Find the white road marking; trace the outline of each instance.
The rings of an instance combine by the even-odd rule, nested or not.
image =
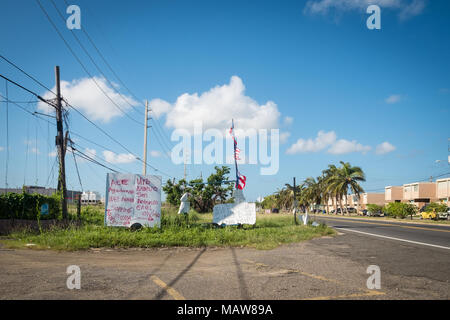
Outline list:
[[[386,236],[370,233],[354,230],[344,228],[336,227],[335,226],[336,229],[359,233],[367,235],[389,239],[394,240],[406,242],[416,244],[434,247],[444,249],[450,250],[450,247],[448,247],[437,245],[426,243],[409,240],[398,238],[397,238]]]

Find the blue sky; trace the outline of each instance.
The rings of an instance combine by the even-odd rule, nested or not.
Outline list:
[[[450,33],[450,5],[449,1],[403,0],[371,1],[381,6],[381,30],[369,30],[366,26],[366,1],[348,0],[341,2],[317,0],[307,1],[72,1],[81,8],[81,27],[85,28],[112,67],[140,101],[159,99],[171,106],[170,112],[161,114],[158,119],[159,131],[150,130],[150,164],[177,178],[183,176],[183,165],[174,165],[162,155],[161,128],[168,137],[177,124],[168,125],[168,117],[177,117],[177,99],[184,94],[201,96],[217,86],[227,89],[233,76],[237,76],[245,88],[236,99],[251,100],[257,108],[273,102],[278,113],[267,117],[289,136],[280,147],[280,169],[276,176],[260,176],[258,165],[241,165],[241,172],[247,176],[246,196],[250,199],[271,193],[296,177],[298,181],[309,176],[317,176],[328,164],[346,161],[362,167],[367,176],[366,189],[381,191],[387,185],[403,184],[450,172],[447,160],[450,134]],[[88,77],[58,36],[35,1],[5,0],[0,11],[1,54],[11,60],[50,88],[54,86],[54,65],[61,66],[61,78],[73,87]],[[55,128],[9,103],[9,155],[8,184],[13,187],[25,184],[55,185],[57,175],[50,172],[55,158],[47,156],[53,149]],[[119,114],[106,121],[101,118],[109,109],[99,109],[95,122],[138,155],[142,155],[143,129],[133,121]],[[72,111],[69,124],[72,130],[117,153],[128,153]],[[68,30],[50,1],[40,0],[52,19],[93,76],[102,78]],[[106,169],[82,161],[79,166],[84,189],[104,191]],[[0,186],[4,186],[6,169],[6,103],[0,103]],[[0,59],[0,73],[43,95],[47,91]],[[118,83],[80,30],[74,31],[110,80]],[[115,165],[128,171],[141,173],[143,164],[116,156],[111,158]],[[189,179],[208,175],[213,167],[209,165],[187,165]],[[80,189],[72,156],[67,154],[69,188]],[[16,101],[36,100],[9,84],[9,99]],[[83,101],[95,90],[76,96],[80,91],[73,90],[71,102],[86,103],[88,113],[98,107]],[[316,139],[320,131],[334,134],[334,140],[319,149]],[[104,157],[103,149],[89,142],[72,137],[81,147],[95,150],[97,156]],[[351,147],[334,154],[329,152],[340,139]],[[376,147],[388,141],[391,152],[377,154]],[[131,117],[142,120],[142,115],[130,108],[126,110]],[[64,1],[57,1],[57,6],[66,17]],[[129,94],[122,85],[116,88],[127,98]],[[252,114],[239,111],[238,116],[252,119]],[[5,95],[5,82],[0,80],[0,94]],[[22,104],[31,111],[36,110],[36,104]],[[304,143],[286,153],[301,138]],[[212,109],[223,107],[219,103],[210,105]],[[309,138],[314,148],[305,148]],[[190,106],[195,111],[197,107],[195,100]]]

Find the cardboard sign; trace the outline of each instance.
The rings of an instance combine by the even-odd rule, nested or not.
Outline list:
[[[135,223],[149,227],[160,226],[161,206],[161,177],[152,175],[146,176],[142,175],[115,173],[107,173],[106,185],[105,226],[112,226],[129,227]]]
[[[245,224],[254,225],[256,221],[256,208],[255,203],[243,202],[236,204],[221,204],[214,206],[213,211],[213,223],[220,225],[230,225]]]

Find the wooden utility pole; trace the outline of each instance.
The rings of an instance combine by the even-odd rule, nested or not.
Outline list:
[[[145,116],[144,135],[144,153],[143,157],[144,161],[143,166],[143,175],[146,175],[147,159],[147,137],[148,119],[148,102],[146,99],[145,108]]]
[[[294,176],[293,181],[293,194],[294,198],[293,202],[294,206],[294,220],[295,224],[298,224],[296,217],[297,208],[296,191],[296,179]]]
[[[66,187],[65,166],[65,150],[67,139],[64,139],[63,132],[63,127],[62,106],[61,102],[60,81],[60,73],[59,66],[55,66],[56,92],[56,111],[57,133],[56,137],[55,142],[57,149],[59,160],[59,170],[58,187],[58,191],[62,192],[62,198],[61,202],[63,219],[67,219],[67,191]]]

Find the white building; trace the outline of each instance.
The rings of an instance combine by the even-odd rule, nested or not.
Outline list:
[[[81,203],[84,204],[96,204],[101,203],[102,199],[102,198],[99,192],[93,191],[84,191],[82,194],[81,199]]]

